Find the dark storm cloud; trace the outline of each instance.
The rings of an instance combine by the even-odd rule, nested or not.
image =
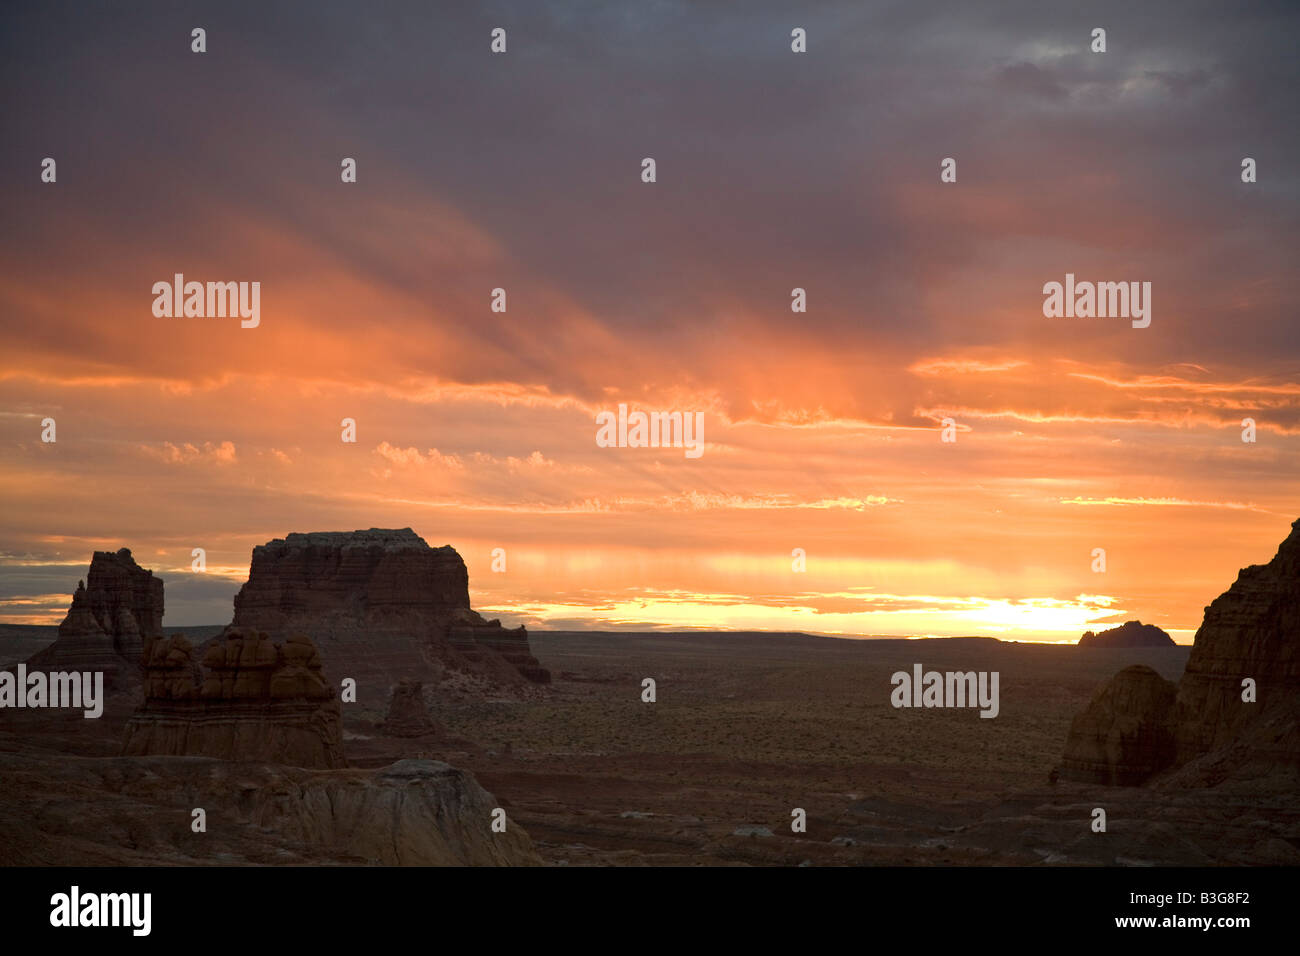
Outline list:
[[[0,605],[16,598],[34,598],[52,595],[65,595],[65,603],[70,599],[78,580],[85,580],[87,564],[57,564],[23,565],[12,559],[7,559],[0,563]]]
[[[59,155],[61,184],[84,198],[75,233],[141,255],[151,276],[167,263],[241,259],[218,214],[283,230],[391,288],[428,301],[480,303],[485,285],[560,288],[612,330],[666,346],[718,348],[729,315],[746,312],[742,335],[787,324],[789,288],[809,287],[816,307],[799,320],[808,336],[913,349],[1023,341],[1059,346],[1060,330],[1034,321],[1040,283],[1073,268],[1129,273],[1156,281],[1164,322],[1177,315],[1178,335],[1124,340],[1133,357],[1192,362],[1211,354],[1244,368],[1296,347],[1293,253],[1297,229],[1294,8],[1284,4],[887,4],[521,4],[206,4],[46,5],[9,14],[0,69],[7,95],[2,167],[15,227],[3,239],[10,256],[67,243],[68,223],[43,217],[32,165],[44,154]],[[500,244],[505,258],[475,267],[427,259],[406,234],[359,243],[358,225],[375,199],[402,205],[418,194],[448,206]],[[513,319],[467,327],[484,352],[522,347]],[[23,326],[9,334],[73,349],[96,347],[94,330],[60,336]],[[336,165],[343,154],[359,157],[360,189],[340,197]],[[539,377],[565,385],[567,355],[541,352]],[[1244,194],[1236,172],[1244,154],[1259,160],[1262,181]],[[958,157],[959,186],[939,194],[938,159]],[[96,268],[78,248],[76,261],[44,260],[51,274]],[[642,156],[657,158],[660,183],[647,189],[637,179]],[[508,56],[486,53],[490,28],[509,30]],[[106,249],[103,282],[133,288]],[[809,30],[809,55],[789,53],[791,27]],[[208,30],[208,54],[189,53],[189,29]],[[1108,53],[1087,51],[1093,26],[1108,30]],[[1086,343],[1114,330],[1071,332]],[[1232,314],[1248,308],[1250,336]],[[991,303],[1002,313],[969,320]]]

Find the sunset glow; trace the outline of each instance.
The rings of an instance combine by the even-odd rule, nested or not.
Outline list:
[[[212,16],[211,35],[240,34],[210,70],[163,71],[155,42],[137,33],[138,68],[122,72],[90,49],[104,11],[85,9],[58,35],[26,35],[28,63],[78,44],[87,50],[56,83],[32,86],[25,111],[6,118],[0,384],[0,622],[58,624],[94,550],[125,547],[167,581],[167,625],[227,623],[253,547],[288,532],[406,526],[465,557],[476,608],[529,628],[791,630],[850,636],[980,635],[1052,643],[1137,617],[1189,643],[1205,605],[1285,536],[1300,502],[1294,129],[1278,129],[1260,54],[1227,66],[1202,44],[1136,12],[1105,70],[1051,33],[1011,51],[977,29],[933,30],[921,41],[875,29],[822,31],[823,55],[806,65],[742,52],[683,58],[671,19],[648,26],[611,13],[581,68],[546,46],[524,46],[502,67],[394,17],[366,36],[389,54],[356,71],[329,49],[295,52],[293,24]],[[1068,273],[1152,282],[1153,321],[1044,317],[1042,286]],[[176,274],[261,282],[261,321],[153,316],[150,285]],[[617,406],[703,412],[705,450],[597,447],[596,415]],[[47,152],[61,157],[57,190],[39,183],[36,163]],[[1236,175],[1243,154],[1269,173],[1248,187]],[[939,160],[955,154],[962,165],[956,184],[939,183]],[[339,156],[358,156],[358,183],[339,183]],[[653,187],[637,179],[642,156],[660,159]],[[808,312],[791,313],[792,288],[807,289]],[[496,287],[509,290],[506,313],[488,308]],[[340,442],[342,419],[357,421],[357,443]],[[207,574],[190,569],[194,547],[207,549]],[[491,572],[492,549],[506,549],[507,572]],[[40,440],[45,418],[57,420],[57,443]],[[1245,417],[1257,421],[1257,442],[1240,440]],[[939,440],[944,418],[956,420],[957,441]],[[536,29],[558,29],[538,4]]]

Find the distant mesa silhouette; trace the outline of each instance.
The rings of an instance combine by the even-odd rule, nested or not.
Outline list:
[[[1078,646],[1104,648],[1167,647],[1177,646],[1172,638],[1162,629],[1155,625],[1143,624],[1138,620],[1131,620],[1121,625],[1098,633],[1091,631],[1085,632],[1078,642]]]

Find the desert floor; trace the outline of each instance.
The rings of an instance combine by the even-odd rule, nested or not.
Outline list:
[[[406,755],[438,758],[473,772],[551,865],[885,865],[1020,865],[1283,864],[1300,862],[1300,802],[1295,794],[1260,794],[1232,785],[1193,792],[1049,782],[1072,720],[1102,682],[1127,664],[1146,663],[1171,680],[1180,676],[1190,649],[1096,650],[986,640],[849,640],[773,634],[610,634],[540,632],[529,635],[534,652],[555,677],[552,687],[524,695],[474,701],[428,694],[440,732],[416,739],[386,738],[370,720],[345,719],[345,743],[354,766],[381,766]],[[0,756],[26,775],[25,808],[0,806],[11,826],[64,827],[30,812],[46,786],[40,767],[64,767],[63,753],[94,759],[115,756],[128,708],[92,722],[9,711],[0,722]],[[916,663],[928,670],[998,671],[1000,714],[983,720],[976,709],[894,709],[889,675]],[[63,840],[60,862],[112,862],[120,857],[96,838],[46,834],[48,846]],[[274,862],[244,848],[225,855],[223,862]],[[181,847],[166,847],[167,862],[205,862]],[[656,703],[642,702],[642,679],[656,680]],[[806,811],[807,832],[792,832],[792,810]],[[1107,812],[1106,833],[1092,832],[1094,808]],[[63,769],[47,785],[67,786]],[[19,658],[6,643],[0,661]],[[98,798],[86,791],[88,813]]]
[[[676,635],[546,632],[529,635],[534,651],[557,679],[543,699],[435,707],[435,715],[453,736],[476,740],[482,747],[446,754],[446,760],[469,768],[531,834],[544,858],[553,863],[690,864],[1188,864],[1296,861],[1300,819],[1296,801],[1207,791],[1179,794],[1048,782],[1061,755],[1070,723],[1100,683],[1128,664],[1144,663],[1176,681],[1190,649],[1096,650],[971,639],[854,641],[798,635],[703,634]],[[889,675],[919,662],[927,669],[1000,672],[1000,714],[989,720],[973,709],[894,709]],[[1093,833],[1090,824],[1096,806],[1107,811],[1107,833]],[[791,832],[793,809],[807,811],[807,833]],[[641,681],[656,680],[657,702],[641,702]]]

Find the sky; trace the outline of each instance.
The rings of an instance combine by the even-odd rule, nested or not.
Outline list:
[[[125,548],[166,580],[166,625],[227,623],[254,546],[292,532],[403,526],[464,556],[476,609],[528,628],[716,628],[878,636],[981,635],[1058,643],[1136,617],[1189,643],[1205,608],[1247,564],[1268,562],[1300,512],[1300,304],[1296,9],[1293,4],[1151,3],[549,3],[6,5],[0,32],[0,623],[58,623],[95,550]],[[1044,316],[1044,284],[1084,280],[1150,282],[1150,321]],[[703,414],[703,452],[598,445],[598,414],[630,409]],[[261,319],[154,315],[154,282],[259,281]],[[792,29],[806,30],[807,53],[791,51]],[[343,158],[356,159],[356,183],[341,182]],[[956,182],[940,181],[943,159],[956,159]],[[206,30],[206,53],[191,51],[193,28]],[[807,312],[792,312],[792,289],[805,289]],[[490,50],[495,27],[506,30],[506,53]],[[43,158],[56,159],[56,182],[42,182]],[[1256,160],[1256,182],[1241,181],[1244,157]],[[506,289],[506,312],[491,311],[494,288]],[[343,418],[356,421],[356,442],[341,441]]]

